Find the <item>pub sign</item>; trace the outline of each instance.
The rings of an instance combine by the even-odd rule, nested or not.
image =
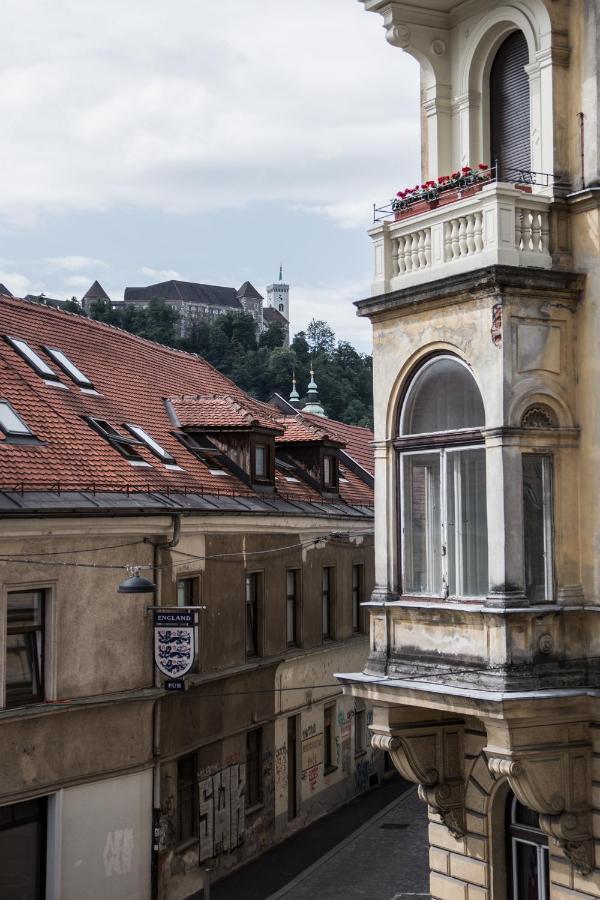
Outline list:
[[[170,679],[179,679],[191,670],[195,659],[195,630],[194,613],[183,610],[164,611],[154,610],[154,650],[155,664],[161,673]]]

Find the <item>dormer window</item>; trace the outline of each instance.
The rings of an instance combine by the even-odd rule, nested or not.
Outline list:
[[[122,434],[113,426],[104,420],[96,419],[89,416],[83,416],[84,420],[113,447],[134,466],[139,467],[150,467],[149,463],[147,463],[139,453],[137,448],[143,446],[143,442]]]
[[[325,489],[334,490],[338,488],[338,471],[337,458],[334,454],[328,453],[323,454],[323,463],[322,467],[323,477],[323,486]]]
[[[15,411],[8,401],[4,400],[0,400],[0,430],[4,433],[7,438],[33,438],[34,434]]]
[[[145,444],[150,451],[166,465],[175,466],[176,462],[175,458],[147,433],[144,429],[139,426],[130,424],[125,424],[125,428],[130,432],[144,444]]]
[[[94,385],[90,380],[61,350],[48,347],[43,348],[54,361],[80,388],[87,390],[94,390]]]
[[[273,443],[268,441],[264,436],[258,434],[251,444],[251,477],[253,482],[266,485],[274,483],[274,448]]]
[[[23,340],[5,335],[5,339],[30,367],[47,382],[54,382],[60,384],[58,377],[56,374],[38,354]]]

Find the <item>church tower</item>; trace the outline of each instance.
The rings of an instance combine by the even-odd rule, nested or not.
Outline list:
[[[280,266],[278,282],[272,284],[266,287],[267,295],[267,305],[275,309],[289,322],[290,318],[289,313],[289,285],[283,282],[282,266]]]

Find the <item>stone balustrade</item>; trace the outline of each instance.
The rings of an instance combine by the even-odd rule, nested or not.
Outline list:
[[[398,214],[396,221],[388,220],[377,224],[370,232],[375,247],[375,278],[373,284],[373,294],[378,295],[435,279],[494,264],[551,268],[549,207],[552,200],[546,195],[529,193],[515,186],[501,183],[490,183],[450,204],[430,208],[417,214]]]

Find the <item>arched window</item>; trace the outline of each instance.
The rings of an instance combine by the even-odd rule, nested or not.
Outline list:
[[[509,893],[510,900],[550,900],[549,877],[548,837],[540,830],[538,814],[524,807],[513,794],[509,793],[507,800],[506,814],[507,830],[506,840],[508,853],[508,881],[511,889]]]
[[[468,367],[455,357],[443,355],[432,358],[419,369],[409,386],[401,410],[398,448],[400,452],[401,490],[402,592],[409,595],[479,597],[488,594],[485,450],[481,431],[485,423],[483,403],[476,383]]]
[[[529,61],[529,52],[526,39],[521,31],[515,31],[506,38],[498,49],[491,68],[490,77],[490,107],[491,159],[498,162],[499,170],[498,176],[499,180],[514,181],[519,180],[519,173],[531,171],[530,118],[530,101],[529,80],[525,67]]]

